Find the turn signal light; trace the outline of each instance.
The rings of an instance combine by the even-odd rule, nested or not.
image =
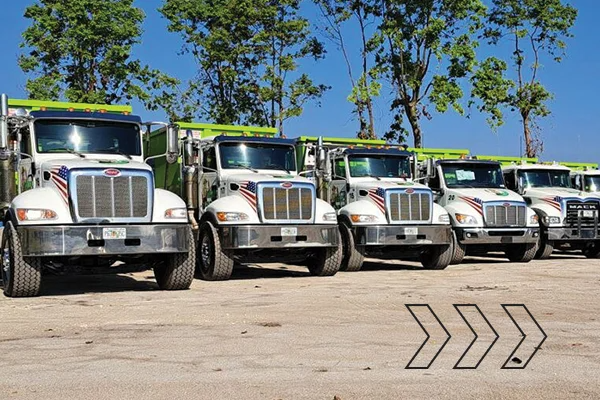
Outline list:
[[[17,217],[19,221],[31,221],[48,220],[57,219],[57,214],[53,210],[45,209],[32,209],[19,208],[17,211]]]

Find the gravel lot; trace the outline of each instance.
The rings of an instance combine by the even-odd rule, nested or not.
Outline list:
[[[303,268],[276,264],[238,268],[232,280],[224,282],[195,281],[190,291],[158,292],[151,272],[116,275],[87,275],[46,278],[42,297],[25,299],[0,298],[0,312],[4,320],[0,328],[0,399],[91,399],[140,398],[207,399],[334,399],[463,398],[600,398],[600,260],[589,260],[575,256],[558,255],[549,260],[518,265],[494,258],[469,258],[463,264],[440,271],[424,271],[414,263],[367,263],[363,272],[341,273],[331,278],[309,277]],[[521,334],[501,307],[505,303],[525,303],[549,337],[525,370],[500,368],[518,342]],[[453,336],[430,369],[404,369],[426,336],[405,307],[407,303],[428,303]],[[499,339],[477,370],[452,369],[474,336],[451,304],[477,304],[499,334]],[[433,337],[416,361],[424,364],[446,338],[425,311],[421,317]],[[521,325],[528,335],[515,357],[524,361],[542,337],[532,323]],[[494,339],[481,320],[473,325],[481,337],[472,350],[485,349]],[[476,362],[477,357],[466,357],[463,362]],[[507,365],[518,366],[517,359]]]

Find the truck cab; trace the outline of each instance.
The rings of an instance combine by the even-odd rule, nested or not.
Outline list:
[[[130,115],[130,107],[20,100],[10,101],[3,95],[2,129],[3,137],[0,144],[0,179],[2,186],[0,205],[4,227],[0,249],[4,292],[7,296],[34,296],[40,292],[42,272],[48,267],[67,270],[72,267],[109,267],[122,262],[153,267],[159,287],[163,289],[187,289],[193,280],[195,250],[183,200],[169,192],[154,188],[154,175],[142,152],[143,124],[138,116]]]
[[[505,185],[500,162],[492,161],[462,158],[463,159],[429,159],[422,164],[421,173],[434,193],[436,203],[444,207],[449,214],[453,230],[454,252],[452,264],[459,263],[470,252],[504,251],[509,260],[516,262],[528,262],[534,257],[539,234],[538,218],[535,212],[527,206],[525,199]]]
[[[573,187],[574,188],[582,192],[589,193],[596,195],[600,195],[600,170],[596,168],[597,169],[590,169],[576,170],[571,172],[571,179]]]
[[[401,147],[393,147],[382,144],[373,146],[359,139],[321,139],[314,141],[304,138],[298,143],[305,148],[305,170],[321,183],[321,197],[328,202],[337,210],[344,251],[342,270],[355,271],[361,269],[365,256],[394,259],[418,258],[424,267],[430,269],[444,269],[449,263],[452,252],[450,227],[448,213],[441,207],[433,203],[433,194],[429,188],[413,180],[415,155]],[[316,154],[324,158],[324,162],[310,160]],[[310,165],[314,165],[316,170],[311,174]]]
[[[230,278],[235,263],[285,262],[305,264],[312,275],[323,276],[334,275],[339,269],[341,249],[335,209],[317,197],[315,185],[308,179],[298,174],[294,140],[274,137],[275,131],[269,128],[179,123],[184,134],[181,139],[182,158],[179,171],[164,180],[165,186],[176,193],[181,192],[187,202],[191,219],[197,228],[198,252],[198,270],[204,280],[224,280]],[[161,177],[168,165],[156,163],[155,168]],[[179,176],[183,177],[181,184],[175,183]]]
[[[572,186],[571,179],[571,171],[568,167],[554,163],[550,164],[525,164],[508,166],[504,168],[504,176],[508,187],[521,193],[539,217],[541,231],[538,251],[535,258],[545,259],[550,256],[554,248],[567,249],[581,249],[587,257],[596,257],[600,251],[600,232],[599,227],[600,195],[590,192],[586,192]]]

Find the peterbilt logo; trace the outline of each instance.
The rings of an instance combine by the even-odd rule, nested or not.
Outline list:
[[[290,182],[284,182],[280,184],[281,187],[285,189],[289,189],[293,187],[293,184]]]
[[[406,194],[410,194],[414,193],[414,189],[410,188],[406,189],[405,192]]]
[[[112,168],[108,168],[110,169],[105,169],[103,172],[105,176],[112,177],[116,177],[120,175],[121,174],[120,170]]]
[[[509,207],[512,205],[509,203],[503,203],[503,206],[505,207]]]
[[[596,203],[581,203],[577,204],[568,204],[568,209],[571,210],[597,210],[598,208],[598,204]]]

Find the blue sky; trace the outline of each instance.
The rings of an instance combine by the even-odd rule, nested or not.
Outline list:
[[[600,1],[573,0],[572,4],[579,9],[579,16],[573,31],[575,37],[568,41],[567,54],[562,63],[545,62],[540,77],[555,97],[549,104],[552,114],[540,122],[545,142],[544,160],[600,162],[600,102],[597,97],[600,92],[600,44],[600,26],[596,17],[600,11]],[[286,126],[288,136],[310,135],[353,136],[358,126],[351,113],[352,107],[346,100],[350,87],[342,57],[333,45],[328,44],[328,54],[324,60],[302,62],[301,69],[311,75],[315,81],[332,87],[321,100],[321,107],[311,104],[306,107],[302,116],[289,121]],[[469,148],[473,154],[518,156],[520,149],[521,126],[517,115],[507,112],[505,125],[493,133],[486,123],[485,117],[472,110],[468,119],[450,111],[445,114],[432,113],[433,119],[422,121],[425,146],[441,148]],[[142,44],[135,48],[134,55],[153,67],[184,80],[192,78],[195,70],[195,63],[190,57],[177,55],[182,43],[178,35],[166,31],[166,22],[157,11],[162,0],[136,0],[137,5],[143,8],[146,14]],[[20,70],[16,61],[20,51],[21,33],[29,23],[23,16],[24,9],[34,1],[21,1],[5,2],[0,18],[0,49],[3,63],[0,67],[0,91],[17,98],[26,96],[24,88],[27,77]],[[385,86],[377,103],[375,111],[378,134],[383,134],[391,119],[389,108],[391,96]],[[134,102],[135,111],[146,119],[165,119],[162,112],[147,112]],[[303,11],[314,20],[318,15],[314,7],[307,5]],[[350,48],[354,40],[350,37]]]

